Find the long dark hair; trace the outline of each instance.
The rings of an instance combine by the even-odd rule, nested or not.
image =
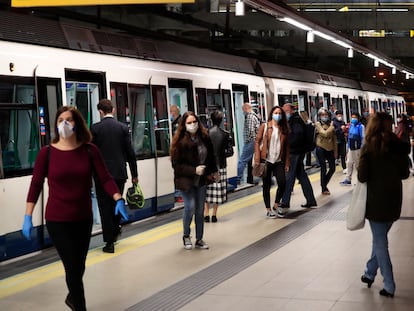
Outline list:
[[[387,113],[383,112],[378,112],[372,115],[371,115],[368,121],[365,138],[365,146],[369,152],[383,153],[389,150],[388,149],[389,143],[395,134],[393,133],[392,128],[393,121],[392,116]]]
[[[187,132],[186,127],[186,121],[189,116],[194,116],[198,124],[198,129],[195,135],[200,136],[204,141],[208,136],[208,131],[203,125],[199,118],[195,113],[191,111],[186,111],[181,118],[174,136],[172,142],[170,149],[170,154],[171,158],[177,157],[176,153],[178,144],[180,143],[185,146],[189,145],[191,141],[191,134]]]
[[[54,137],[51,143],[57,143],[60,138],[57,127],[57,120],[61,114],[67,111],[71,112],[75,125],[75,133],[77,142],[84,143],[89,143],[92,139],[92,135],[88,128],[86,123],[82,115],[76,107],[72,106],[63,106],[58,109],[56,113],[54,125],[55,125],[54,130]]]
[[[281,132],[281,133],[285,134],[285,135],[289,133],[289,130],[286,115],[282,107],[278,106],[274,106],[269,112],[268,121],[272,121],[273,119],[273,114],[275,111],[275,110],[279,108],[281,110],[282,114],[282,119],[278,122],[278,126]]]

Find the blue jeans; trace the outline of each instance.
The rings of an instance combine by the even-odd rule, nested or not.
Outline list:
[[[286,177],[286,187],[282,199],[282,207],[290,207],[290,200],[296,177],[299,181],[304,195],[308,204],[316,204],[316,200],[314,196],[312,186],[310,182],[307,174],[304,168],[303,160],[305,155],[303,154],[294,154],[290,153],[290,167]]]
[[[368,261],[366,265],[365,273],[365,277],[374,280],[376,276],[378,268],[380,268],[380,271],[384,279],[384,289],[388,292],[392,294],[395,292],[395,283],[394,281],[392,265],[388,249],[388,239],[387,235],[392,226],[393,222],[377,222],[369,220],[370,225],[373,237],[372,252],[371,257]]]
[[[238,162],[238,169],[237,173],[238,177],[238,181],[240,181],[243,175],[244,170],[247,164],[252,158],[254,153],[254,149],[255,141],[253,140],[244,144],[243,149]]]
[[[327,186],[336,169],[335,165],[335,161],[334,152],[332,151],[328,151],[322,148],[318,147],[316,147],[316,154],[318,161],[320,165],[320,180],[322,191],[323,192],[328,190]],[[328,161],[329,169],[327,172],[326,165],[326,161]]]
[[[204,205],[206,193],[206,186],[202,186],[198,187],[192,187],[188,192],[184,191],[181,192],[184,202],[183,224],[183,228],[184,236],[190,236],[191,231],[190,227],[192,220],[194,214],[195,218],[196,240],[200,240],[203,238],[204,220]]]

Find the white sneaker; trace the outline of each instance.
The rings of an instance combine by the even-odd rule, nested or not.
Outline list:
[[[193,246],[191,241],[191,237],[187,236],[188,237],[184,236],[183,237],[184,248],[187,250],[191,250]]]
[[[281,218],[284,218],[287,213],[289,209],[290,208],[284,207],[279,207],[277,212],[277,216]]]
[[[276,214],[274,213],[272,209],[268,210],[270,211],[267,211],[266,217],[269,218],[276,218]]]

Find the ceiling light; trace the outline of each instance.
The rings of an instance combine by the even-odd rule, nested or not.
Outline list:
[[[313,43],[314,41],[314,35],[312,31],[308,31],[307,33],[306,42],[309,43]]]
[[[348,58],[353,58],[354,54],[354,52],[352,48],[349,48],[348,51]]]
[[[235,16],[243,16],[245,15],[245,11],[244,2],[243,2],[240,0],[238,0],[235,4]]]
[[[313,29],[308,26],[296,21],[296,20],[293,19],[288,17],[283,17],[285,18],[280,19],[281,21],[286,22],[292,25],[304,30],[310,31]]]

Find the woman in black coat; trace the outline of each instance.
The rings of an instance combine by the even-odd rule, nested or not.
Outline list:
[[[367,192],[366,217],[369,221],[373,237],[373,242],[371,258],[367,261],[365,272],[361,278],[362,282],[367,283],[370,288],[379,268],[384,278],[384,288],[380,291],[380,295],[393,298],[395,290],[395,285],[391,261],[388,249],[388,240],[387,235],[394,221],[398,220],[401,214],[402,196],[402,184],[401,180],[409,177],[409,144],[399,139],[392,131],[392,117],[385,112],[379,112],[370,117],[368,122],[365,139],[365,143],[361,151],[358,170],[358,181],[367,183]]]
[[[213,147],[207,131],[203,126],[198,117],[193,112],[189,111],[182,116],[171,146],[170,152],[174,175],[175,188],[181,190],[184,201],[183,226],[183,238],[184,248],[188,250],[193,248],[190,235],[190,226],[194,214],[195,220],[196,237],[195,248],[206,249],[210,247],[203,241],[204,217],[204,205],[206,193],[206,185],[212,182],[217,174],[217,168],[214,156]]]

